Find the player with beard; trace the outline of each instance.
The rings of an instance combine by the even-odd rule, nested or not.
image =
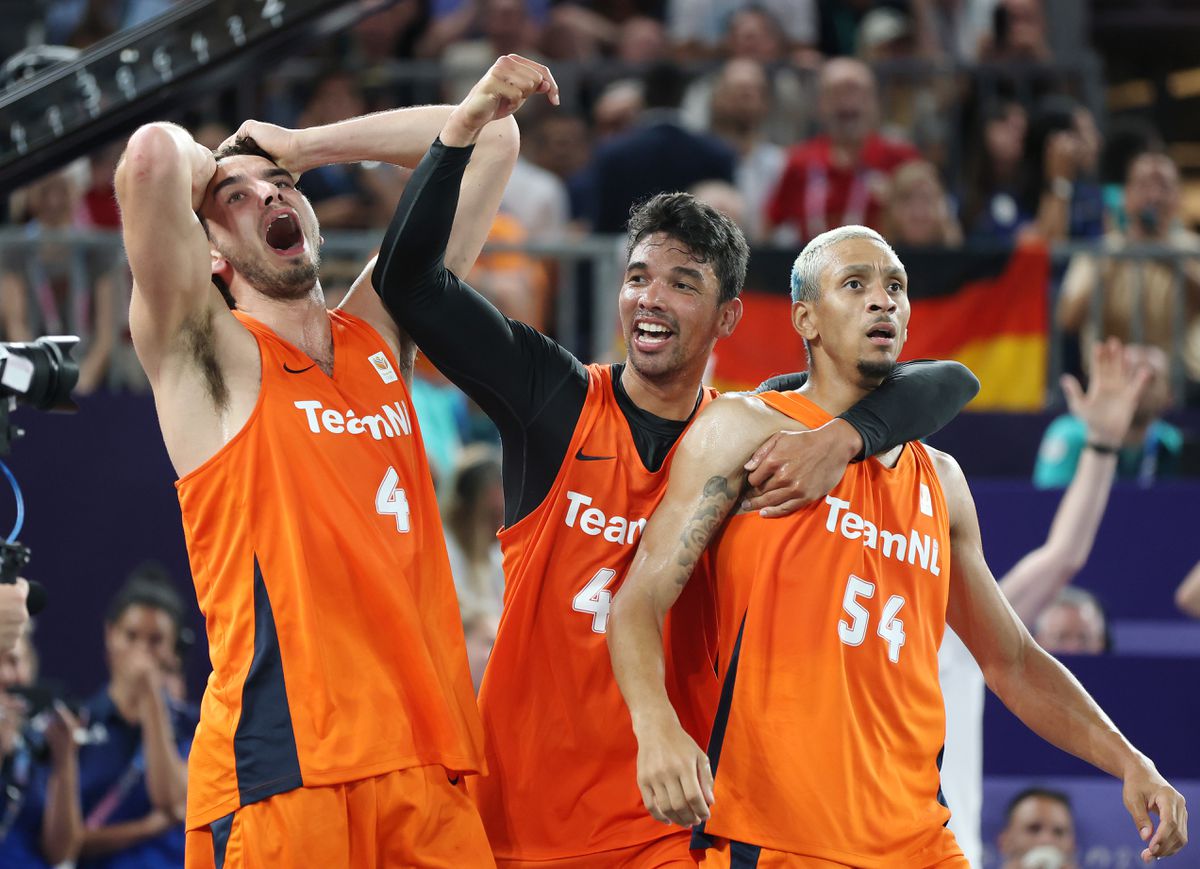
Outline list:
[[[967,867],[947,822],[950,813],[940,798],[939,769],[945,726],[936,652],[948,623],[977,659],[991,688],[1017,716],[1047,740],[1124,780],[1124,801],[1145,844],[1144,861],[1176,853],[1187,840],[1184,799],[1122,735],[1065,668],[1037,645],[1002,596],[983,558],[975,507],[961,470],[950,456],[912,441],[851,466],[824,501],[772,522],[735,507],[746,478],[743,465],[764,439],[785,428],[818,427],[880,387],[903,349],[909,317],[906,273],[891,247],[874,230],[850,225],[822,234],[805,247],[792,270],[792,322],[809,352],[811,378],[801,390],[717,399],[698,417],[680,444],[665,495],[650,521],[611,615],[609,636],[614,672],[630,711],[638,742],[638,781],[647,810],[659,820],[698,826],[695,842],[706,849],[702,867]],[[706,577],[717,589],[721,696],[707,755],[681,726],[663,683],[662,625],[710,540]],[[1148,813],[1161,817],[1155,832]]]
[[[318,277],[320,231],[311,205],[294,183],[304,170],[328,163],[370,160],[413,166],[453,110],[448,106],[377,113],[327,126],[294,131],[249,121],[214,155],[178,127],[162,123],[143,126],[131,136],[115,177],[126,247],[135,280],[129,321],[138,354],[151,382],[166,446],[175,469],[187,544],[213,665],[189,762],[187,786],[187,867],[352,866],[492,866],[484,830],[465,791],[464,776],[484,771],[481,732],[434,492],[408,390],[414,349],[362,276],[337,310],[327,310]],[[449,254],[458,270],[468,269],[481,248],[516,156],[516,124],[509,119],[490,127],[453,224]],[[463,104],[514,104],[536,90],[558,94],[545,68],[511,56],[497,61]]]
[[[471,144],[488,134],[489,113],[453,115],[412,177],[383,244],[373,279],[389,308],[430,359],[493,418],[502,436],[505,526],[500,533],[506,583],[504,609],[480,693],[489,775],[471,783],[499,865],[539,867],[690,866],[689,832],[662,826],[645,814],[636,785],[636,747],[628,716],[613,679],[604,639],[610,599],[619,587],[646,518],[661,496],[675,445],[695,413],[716,394],[701,383],[714,344],[738,324],[748,251],[737,225],[685,193],[662,193],[636,208],[630,219],[630,238],[618,309],[629,356],[623,363],[586,365],[561,346],[523,323],[505,317],[458,278],[443,256],[460,184],[479,156]],[[832,486],[856,452],[932,432],[956,413],[978,387],[972,375],[954,362],[910,366],[858,407],[819,431],[783,437],[757,467],[754,480],[772,488],[754,500],[754,506],[782,512]],[[673,611],[668,679],[686,729],[704,740],[718,692],[710,655],[715,628],[711,598],[697,582]]]

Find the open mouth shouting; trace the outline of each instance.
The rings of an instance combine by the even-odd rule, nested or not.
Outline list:
[[[288,257],[299,255],[305,250],[305,240],[298,216],[293,209],[282,209],[270,213],[267,218],[264,235],[266,243],[281,256]]]
[[[631,338],[632,342],[639,351],[646,352],[653,352],[665,346],[675,334],[674,330],[665,323],[657,320],[639,319],[634,322]]]
[[[896,326],[890,321],[885,320],[877,322],[871,326],[867,333],[867,336],[871,343],[877,346],[890,348],[894,347],[897,334]]]

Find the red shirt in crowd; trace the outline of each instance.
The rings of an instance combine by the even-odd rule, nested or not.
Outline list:
[[[919,152],[910,145],[872,134],[865,141],[857,166],[835,167],[831,161],[831,142],[828,136],[818,136],[796,145],[790,150],[788,163],[768,205],[768,220],[771,225],[793,224],[803,240],[808,240],[826,230],[846,224],[860,224],[879,229],[882,207],[882,189],[887,178],[900,164],[920,158]]]

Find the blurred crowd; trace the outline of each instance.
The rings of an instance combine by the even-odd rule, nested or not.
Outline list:
[[[1118,431],[1106,430],[1077,384],[1065,387],[1068,407],[1047,429],[1033,474],[1037,486],[1069,487],[1100,427],[1116,463],[1112,476],[1148,484],[1178,474],[1184,433],[1164,418],[1180,402],[1200,405],[1200,241],[1185,210],[1185,179],[1157,130],[1143,119],[1109,115],[1078,49],[1060,53],[1048,26],[1049,0],[590,0],[401,0],[304,58],[280,65],[254,84],[252,110],[259,119],[291,127],[318,125],[411,102],[458,101],[498,54],[519,53],[551,65],[563,89],[563,108],[533,107],[521,116],[522,152],[489,240],[506,248],[484,254],[467,279],[508,314],[553,334],[560,287],[577,279],[574,260],[554,255],[578,239],[622,231],[631,204],[663,190],[689,190],[738,222],[753,244],[797,247],[826,228],[846,223],[872,225],[900,249],[1048,245],[1057,250],[1052,321],[1066,368],[1086,378],[1106,336],[1121,339],[1127,371],[1145,371],[1130,420]],[[1,865],[48,865],[77,856],[80,866],[183,865],[179,806],[170,804],[170,776],[184,759],[195,719],[180,674],[189,643],[181,602],[153,570],[132,577],[107,612],[104,649],[112,680],[90,700],[69,708],[39,686],[33,635],[0,665],[0,748],[7,791],[0,803]],[[20,341],[55,332],[81,335],[79,392],[147,389],[126,326],[130,278],[118,245],[102,236],[73,239],[70,230],[119,230],[112,178],[124,142],[116,141],[25,187],[10,199],[0,235],[0,341]],[[504,580],[495,533],[504,517],[496,431],[431,367],[419,364],[413,395],[443,503],[444,526],[475,679],[480,678],[502,609]],[[314,169],[300,181],[326,233],[374,231],[323,264],[322,280],[331,305],[350,287],[391,215],[408,173],[384,164]],[[1111,643],[1102,604],[1070,583],[1091,547],[1076,540],[1056,568],[1056,592],[1041,603],[1031,626],[1048,649],[1102,654]],[[48,44],[82,48],[172,8],[172,0],[51,0],[33,5],[25,32]],[[1033,790],[1011,803],[999,851],[1018,857],[1051,844],[1075,850],[1069,800],[1055,792]],[[247,100],[220,93],[179,118],[213,149],[236,129]],[[1200,565],[1178,591],[1180,608],[1200,618]],[[9,862],[14,842],[29,849],[30,863]]]
[[[596,233],[621,233],[631,204],[664,189],[688,189],[736,219],[754,244],[795,246],[832,225],[859,222],[881,230],[899,249],[1050,243],[1070,265],[1055,274],[1055,325],[1063,339],[1065,369],[1078,371],[1098,335],[1158,346],[1174,364],[1174,396],[1200,402],[1200,242],[1184,209],[1184,179],[1155,128],[1139,116],[1111,115],[1096,101],[1102,84],[1079,41],[1057,49],[1044,0],[661,0],[651,3],[526,0],[403,0],[311,53],[270,70],[247,96],[217,95],[179,118],[214,147],[249,113],[287,127],[318,125],[410,102],[457,101],[499,53],[520,52],[556,68],[564,94],[562,109],[539,106],[522,116],[522,153],[490,240],[503,246],[560,245]],[[111,180],[122,142],[115,142],[12,197],[0,260],[0,330],[8,341],[63,330],[83,335],[81,390],[138,388],[142,380],[124,329],[129,277],[113,245],[64,249],[54,230],[120,227]],[[373,230],[361,243],[369,250],[403,188],[407,172],[379,164],[315,169],[301,181],[326,232]],[[509,252],[484,257],[469,279],[509,314],[553,332],[560,285],[575,276],[572,262]],[[49,0],[27,30],[49,43],[81,47],[168,9],[172,0]],[[362,250],[353,257],[327,256],[326,291],[335,303],[359,271]]]

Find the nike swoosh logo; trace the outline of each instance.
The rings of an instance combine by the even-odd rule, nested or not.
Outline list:
[[[595,456],[584,454],[581,448],[575,455],[575,459],[582,461],[598,461],[615,459],[615,456]]]
[[[303,373],[315,367],[315,362],[304,368],[298,369],[290,368],[286,362],[282,364],[284,369],[287,373],[298,374]]]

